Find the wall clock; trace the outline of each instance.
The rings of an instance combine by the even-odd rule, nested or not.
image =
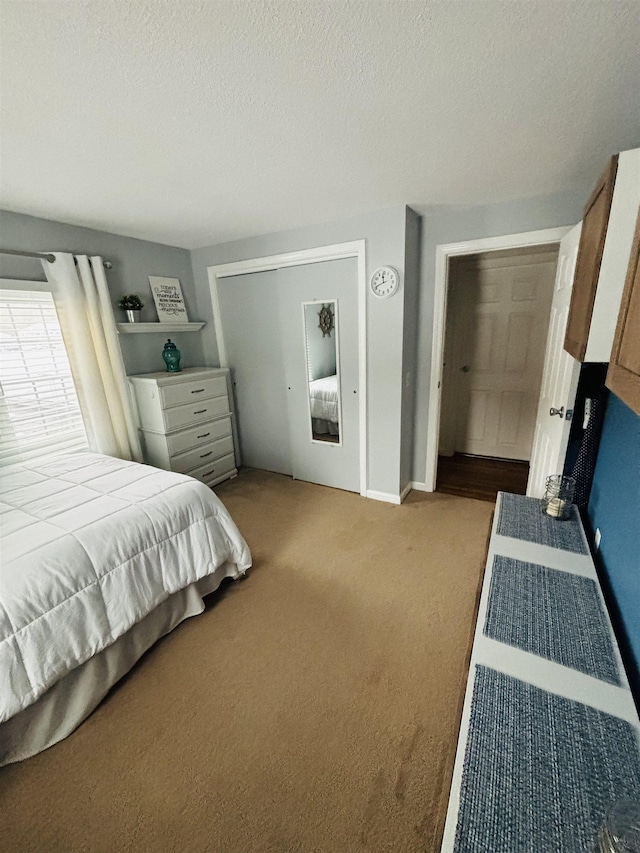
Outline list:
[[[378,297],[385,298],[392,296],[398,290],[399,284],[399,277],[398,272],[393,268],[388,266],[384,266],[377,269],[371,277],[370,282],[371,291]]]

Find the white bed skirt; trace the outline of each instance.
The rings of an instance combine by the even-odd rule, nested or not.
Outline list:
[[[98,705],[117,681],[124,676],[153,644],[187,618],[201,613],[204,609],[203,597],[217,589],[224,578],[239,576],[236,564],[224,563],[213,573],[172,595],[112,644],[66,675],[33,704],[0,725],[0,767],[30,757],[62,740],[74,731]]]
[[[327,434],[338,436],[339,434],[339,428],[338,424],[328,420],[314,417],[312,420],[312,429],[315,434],[322,435]]]

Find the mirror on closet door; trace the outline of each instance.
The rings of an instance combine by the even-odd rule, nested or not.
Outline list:
[[[339,353],[337,334],[338,324],[338,307],[337,300],[302,302],[307,375],[309,392],[308,398],[312,441],[341,444],[341,423]]]

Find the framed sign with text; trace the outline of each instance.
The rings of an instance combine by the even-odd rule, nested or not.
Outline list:
[[[160,322],[173,322],[177,321],[188,322],[187,315],[179,279],[159,276],[149,276],[150,285]]]

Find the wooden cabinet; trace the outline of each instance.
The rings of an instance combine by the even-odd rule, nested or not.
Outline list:
[[[586,206],[564,345],[565,350],[580,361],[605,363],[610,361],[616,326],[634,234],[635,223],[640,199],[640,148],[622,152],[613,158]]]
[[[596,293],[607,232],[619,157],[615,155],[611,160],[585,207],[570,307],[565,336],[564,349],[577,360],[584,361],[588,342]]]
[[[210,486],[237,475],[233,417],[229,384],[229,371],[222,368],[188,368],[177,374],[162,372],[129,377],[136,399],[144,457],[146,462],[157,467],[187,474]]]
[[[606,383],[611,390],[636,413],[640,415],[640,208],[639,208],[633,244],[623,293]]]

